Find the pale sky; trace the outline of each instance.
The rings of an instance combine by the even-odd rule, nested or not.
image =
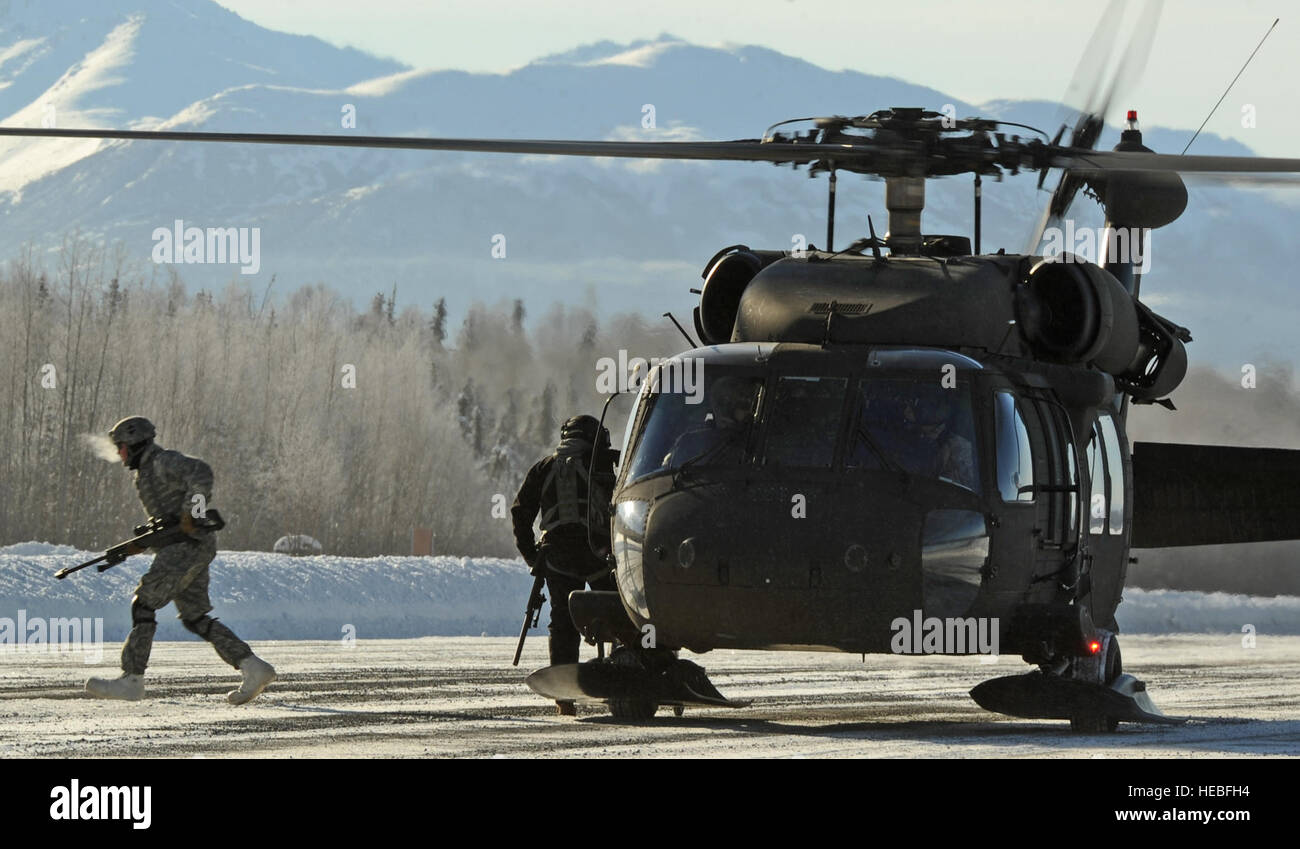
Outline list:
[[[1105,4],[1038,0],[909,0],[903,3],[862,0],[660,0],[475,0],[471,2],[400,0],[219,0],[224,6],[265,27],[317,37],[422,67],[501,73],[538,57],[600,40],[625,42],[669,33],[698,44],[760,44],[833,70],[848,69],[903,78],[976,103],[998,98],[1061,100]],[[1118,123],[1131,104],[1148,124],[1196,129],[1274,20],[1282,19],[1206,129],[1241,140],[1262,155],[1300,156],[1300,115],[1292,104],[1300,63],[1300,5],[1294,0],[1169,0],[1164,7],[1142,82],[1115,102],[1111,122]],[[898,104],[845,104],[842,111],[851,114]],[[1256,127],[1242,127],[1243,105],[1254,106]],[[1135,7],[1121,28],[1126,39],[1136,27]],[[942,104],[914,104],[938,109]]]

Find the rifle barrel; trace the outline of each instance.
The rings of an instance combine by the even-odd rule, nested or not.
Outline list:
[[[68,575],[80,570],[88,567],[106,559],[106,554],[88,561],[84,562],[72,567],[66,567],[55,573],[55,578],[61,580]]]
[[[518,666],[528,631],[535,626],[535,621],[540,614],[541,606],[544,602],[544,598],[541,594],[541,590],[545,583],[545,578],[537,575],[530,593],[512,665]]]

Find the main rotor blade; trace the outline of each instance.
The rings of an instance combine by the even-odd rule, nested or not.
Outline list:
[[[73,129],[0,127],[0,137],[31,137],[270,144],[569,156],[763,162],[806,164],[824,160],[864,173],[893,173],[906,170],[907,160],[917,152],[909,142],[883,144],[869,138],[855,143],[765,142],[754,140],[667,142],[444,138],[263,133],[222,133],[193,131]],[[1113,171],[1156,171],[1246,173],[1300,173],[1300,159],[1166,154],[1106,151],[1043,145],[1035,141],[1014,153],[1020,168],[1062,168],[1078,176],[1100,175]],[[970,166],[992,167],[1000,161],[996,150],[972,158]],[[922,170],[914,176],[937,176],[961,171],[925,172],[925,161],[917,162]]]
[[[1274,174],[1244,173],[1200,172],[1198,173],[1184,173],[1180,175],[1188,185],[1209,186],[1238,186],[1247,188],[1251,187],[1290,186],[1300,185],[1300,173]]]
[[[619,141],[475,139],[261,133],[225,133],[192,131],[69,129],[0,127],[0,136],[234,143],[346,147],[601,157],[787,162],[807,163],[822,159],[853,161],[869,160],[874,153],[856,145],[807,143],[763,143],[758,140],[742,140],[719,142],[653,142]]]
[[[1251,173],[1300,173],[1300,158],[1248,157],[1213,155],[1188,155],[1139,152],[1097,151],[1064,149],[1050,157],[1050,166],[1070,169],[1072,173],[1082,176],[1095,176],[1116,171],[1172,171],[1182,173],[1221,173],[1228,174]]]

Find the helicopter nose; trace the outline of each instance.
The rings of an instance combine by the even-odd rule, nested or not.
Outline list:
[[[923,510],[887,492],[859,492],[846,499],[841,487],[818,483],[758,485],[734,482],[713,484],[668,493],[656,499],[620,502],[615,524],[615,549],[619,589],[639,628],[652,624],[663,643],[700,650],[717,647],[754,648],[796,646],[861,649],[864,641],[888,644],[890,620],[921,608],[920,536]]]

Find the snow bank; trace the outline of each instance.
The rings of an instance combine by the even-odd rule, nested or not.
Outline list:
[[[1252,625],[1258,634],[1300,635],[1300,596],[1261,597],[1215,592],[1180,591],[1163,589],[1149,590],[1126,588],[1117,616],[1122,631],[1126,633],[1157,634],[1184,633],[1242,633],[1243,626]]]
[[[358,639],[458,635],[514,635],[518,630],[530,582],[523,562],[498,558],[422,557],[351,558],[330,556],[298,557],[262,552],[221,552],[212,565],[210,594],[218,617],[226,619],[245,639],[341,639],[353,629]],[[65,546],[31,542],[0,548],[0,617],[17,618],[20,609],[29,617],[103,617],[106,640],[121,640],[129,628],[129,601],[136,582],[150,560],[139,556],[103,574],[87,569],[58,582],[51,576],[60,568],[95,556]],[[1241,633],[1242,625],[1253,624],[1258,634],[1300,634],[1300,596],[1268,598],[1228,594],[1128,588],[1118,614],[1123,633]],[[168,607],[160,616],[159,639],[191,639]],[[544,610],[539,634],[544,636],[549,612]]]
[[[210,593],[215,616],[225,619],[244,639],[340,639],[351,632],[359,639],[454,635],[501,635],[517,633],[531,582],[523,561],[494,558],[424,557],[351,558],[330,556],[298,557],[262,552],[220,552],[212,565]],[[29,617],[103,617],[106,640],[122,639],[130,628],[129,600],[140,575],[147,568],[149,557],[135,557],[102,574],[90,568],[58,581],[52,573],[96,555],[41,543],[24,543],[0,549],[0,617],[16,618],[19,609]],[[158,640],[191,638],[176,620],[174,606],[160,612]]]

